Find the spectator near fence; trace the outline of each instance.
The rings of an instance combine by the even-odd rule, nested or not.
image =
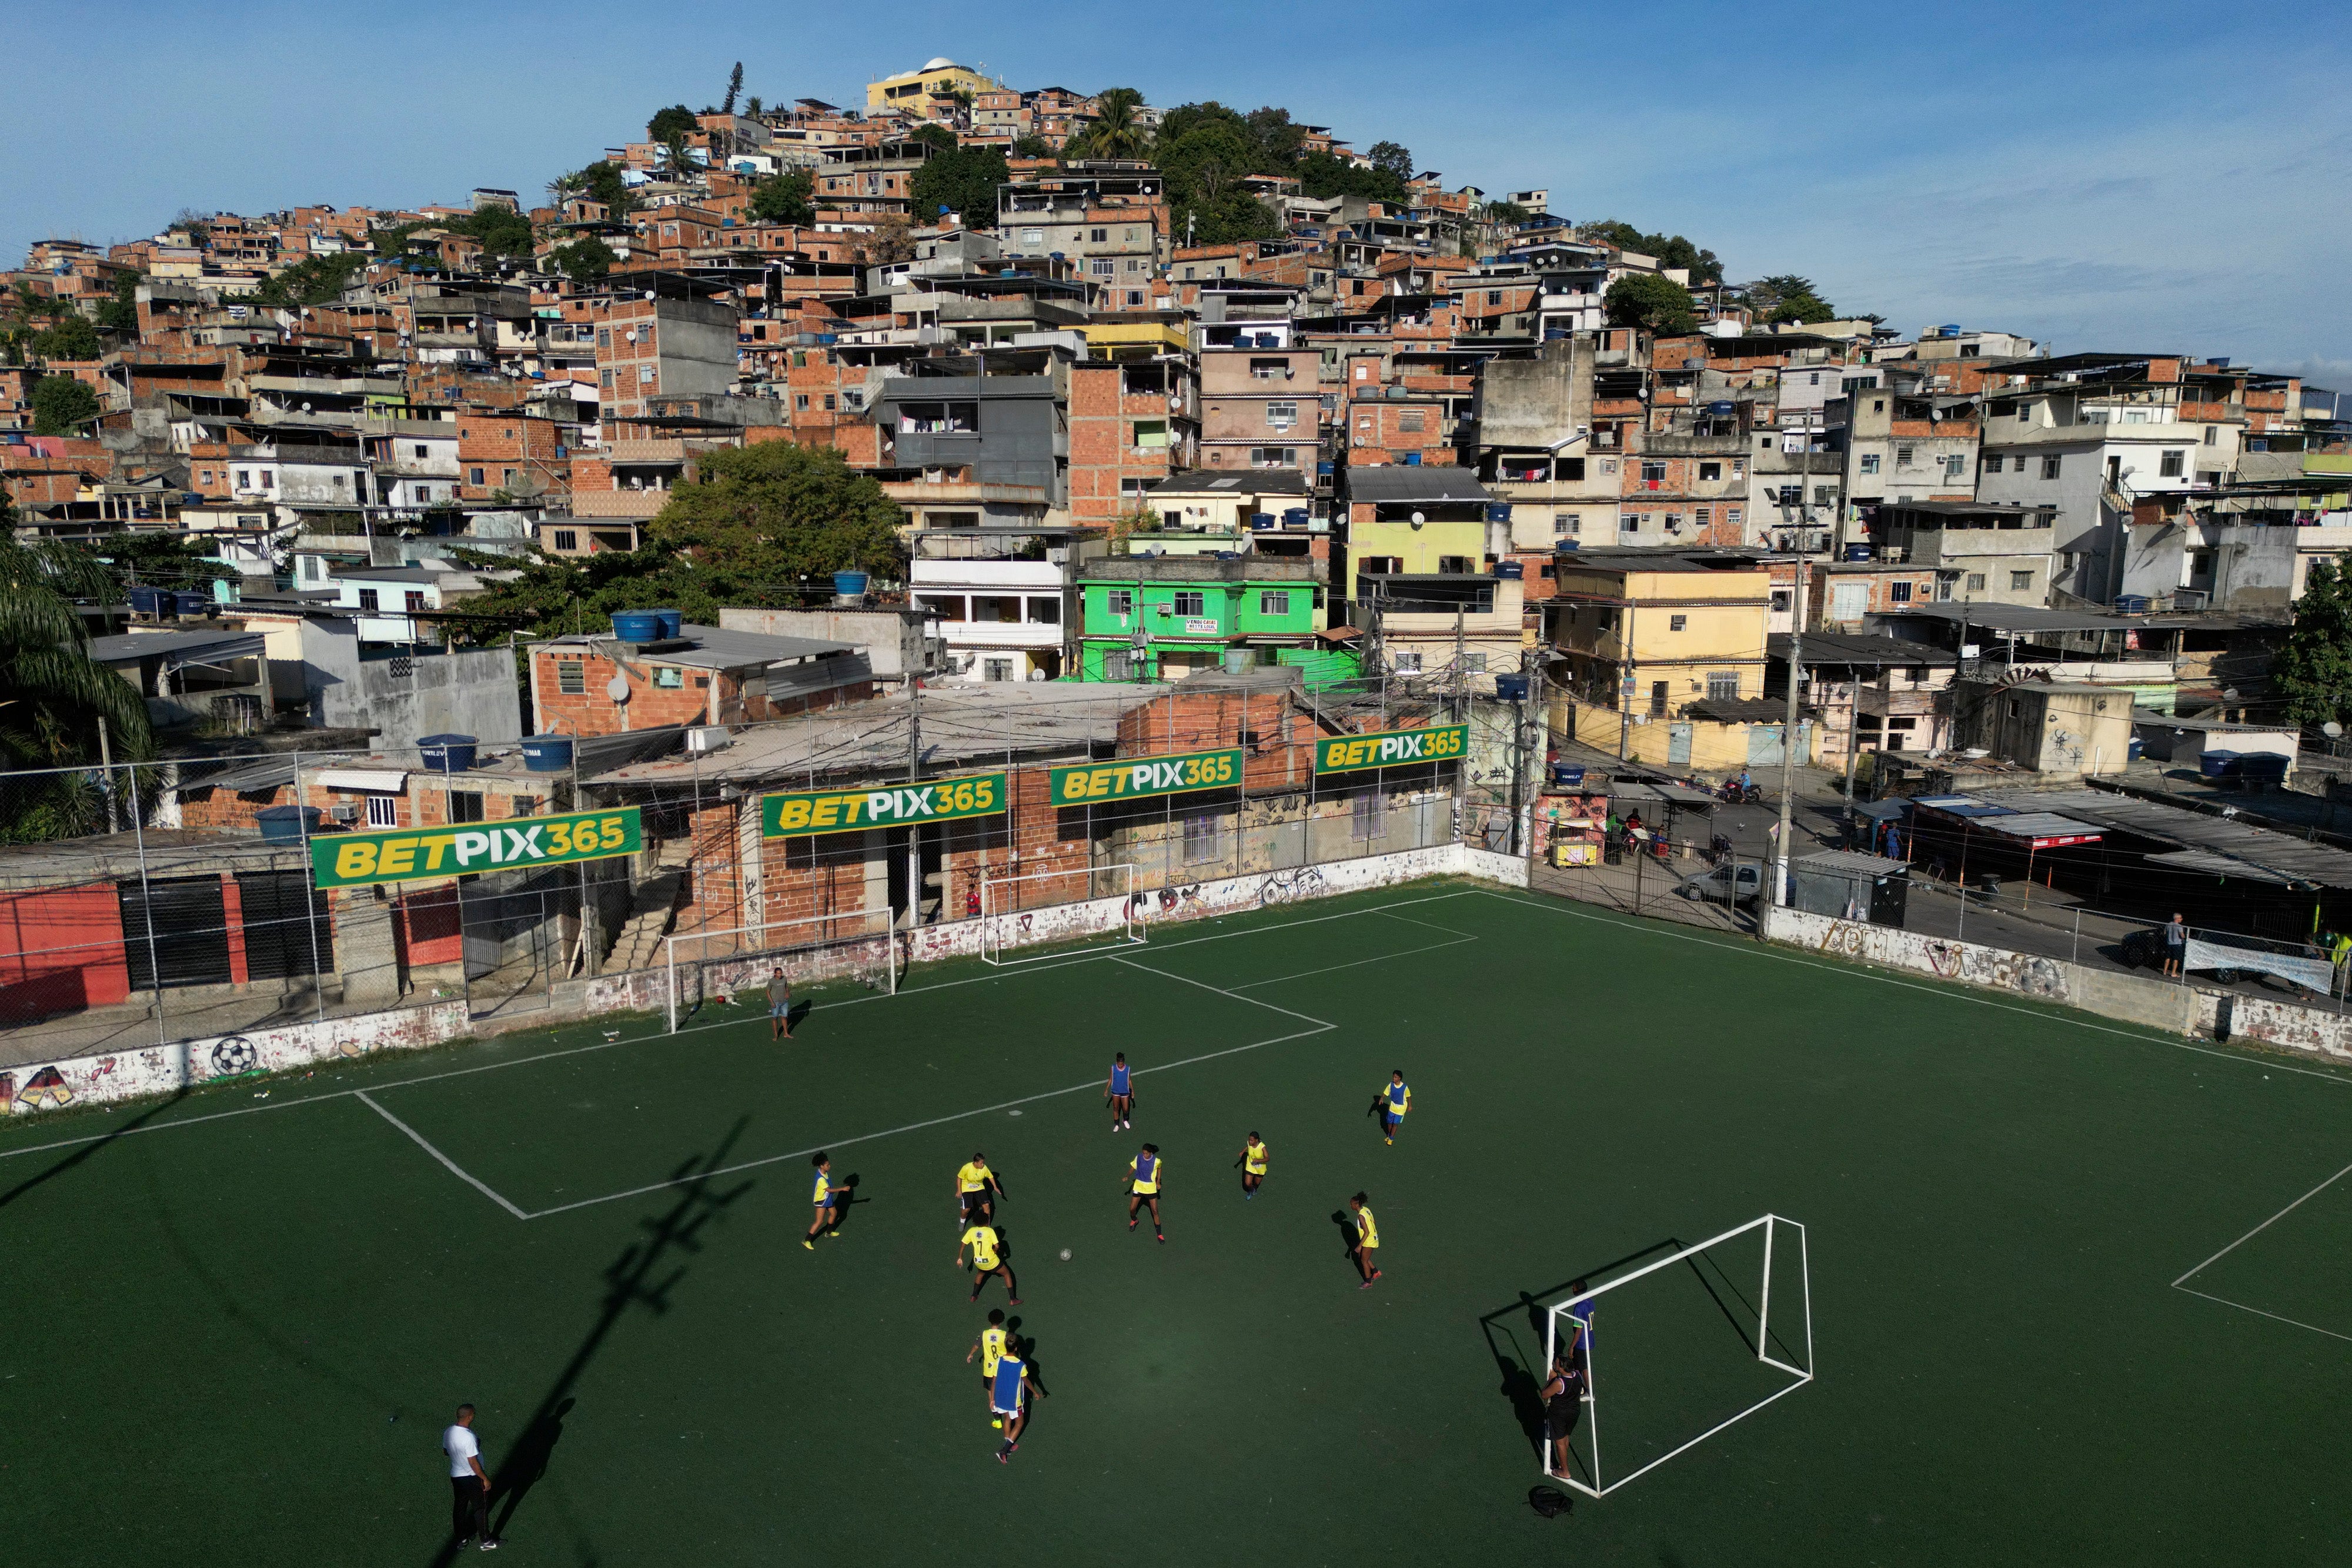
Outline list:
[[[2177,912],[2163,930],[2165,957],[2163,973],[2166,977],[2181,977],[2187,937],[2182,915]]]

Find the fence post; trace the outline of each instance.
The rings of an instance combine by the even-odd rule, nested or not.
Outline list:
[[[152,923],[152,889],[143,840],[143,807],[139,796],[135,761],[124,765],[130,797],[142,898],[142,911],[150,963],[150,976],[159,1046],[168,1044],[159,955]]]
[[[2082,911],[2078,904],[2074,914],[2072,956],[2071,961],[2079,966],[2080,941]]]

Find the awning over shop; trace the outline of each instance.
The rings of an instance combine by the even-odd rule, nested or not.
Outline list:
[[[316,776],[320,786],[332,789],[363,792],[396,793],[404,791],[407,776],[405,770],[387,768],[324,768]]]

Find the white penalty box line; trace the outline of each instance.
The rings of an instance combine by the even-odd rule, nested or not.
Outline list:
[[[470,1173],[374,1099],[376,1093],[629,1046],[674,1040],[676,1035],[659,1033],[604,1041],[391,1081],[369,1090],[341,1090],[101,1134],[0,1150],[0,1159],[110,1141],[118,1136],[170,1130],[356,1097],[448,1170],[520,1220],[541,1218],[808,1155],[822,1148],[844,1147],[1097,1088],[1098,1080],[1053,1090],[725,1167],[721,1170],[668,1180],[540,1210],[525,1210]],[[1045,965],[1005,969],[879,996],[852,998],[834,1005],[854,1006],[1022,976],[1046,974],[1064,967],[1107,960],[1206,989],[1307,1022],[1313,1027],[1135,1071],[1135,1077],[1181,1068],[1330,1031],[1339,1025],[1240,994],[1244,990],[1482,940],[1480,936],[1392,913],[1395,909],[1467,896],[1462,889],[1364,909],[1344,910],[1281,923],[1197,936],[1164,946],[1162,951],[1375,915],[1450,934],[1449,941],[1251,982],[1232,990],[1133,963],[1117,950],[1069,955]],[[724,1020],[681,1029],[679,1034],[735,1026],[743,1020]]]
[[[2337,1340],[2352,1343],[2352,1334],[2324,1328],[2191,1287],[2188,1282],[2352,1173],[2352,1165],[2347,1165],[2171,1281],[2172,1288],[2201,1299]]]

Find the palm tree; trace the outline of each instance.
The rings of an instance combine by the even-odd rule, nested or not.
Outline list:
[[[693,159],[690,141],[684,132],[673,132],[664,142],[664,155],[667,173],[674,180],[683,181],[690,178],[698,165]]]
[[[135,687],[88,655],[88,635],[70,600],[89,596],[109,603],[121,590],[112,571],[82,549],[56,541],[17,542],[4,532],[14,516],[0,516],[0,760],[18,768],[53,768],[96,760],[99,719],[105,719],[113,757],[121,761],[152,758],[154,746],[143,699]],[[4,836],[20,840],[95,831],[105,813],[99,794],[79,775],[50,774],[26,780],[13,796]]]
[[[1112,88],[1097,95],[1095,120],[1082,134],[1087,155],[1106,159],[1139,159],[1147,154],[1150,140],[1137,113],[1143,102],[1141,94],[1131,88]]]

